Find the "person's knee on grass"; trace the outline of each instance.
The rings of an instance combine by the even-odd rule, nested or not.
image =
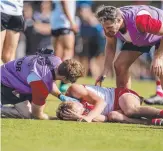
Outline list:
[[[26,119],[30,119],[32,118],[31,109],[31,105],[29,101],[26,101],[18,103],[13,106],[2,106],[1,109],[1,116],[7,118],[19,118]]]

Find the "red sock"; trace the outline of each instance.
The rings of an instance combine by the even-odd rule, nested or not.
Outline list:
[[[159,114],[160,117],[163,118],[163,110],[161,110]]]
[[[161,125],[159,126],[163,125],[163,119],[162,119],[156,118],[158,119],[152,119],[152,125]]]
[[[156,83],[156,94],[162,97],[163,97],[163,91],[160,80],[157,80]]]

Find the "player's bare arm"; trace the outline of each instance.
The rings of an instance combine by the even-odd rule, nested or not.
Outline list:
[[[65,101],[71,101],[69,100],[74,101],[79,101],[77,99],[67,96],[66,96],[60,92],[60,91],[57,86],[55,82],[53,82],[52,87],[52,89],[51,94],[56,97],[60,99],[60,100],[64,102]]]
[[[31,107],[32,105],[32,113],[33,117],[37,119],[46,120],[50,119],[48,115],[44,113],[44,109],[45,105],[40,105],[42,106],[38,105],[37,105],[32,102]]]
[[[107,41],[106,39],[105,53],[105,57],[104,68],[103,75],[105,75],[106,76],[108,72],[110,66],[111,68],[112,66],[112,64],[115,56],[116,50],[116,38],[112,37],[106,37]]]
[[[67,3],[69,3],[65,0],[61,0],[62,7],[64,12],[66,16],[72,25],[73,21],[69,13],[69,8],[68,10]]]
[[[51,34],[51,28],[50,24],[46,23],[36,22],[34,24],[34,29],[35,27],[36,31],[40,31],[38,32],[44,35],[47,35]]]
[[[30,84],[32,91],[32,99],[31,108],[32,116],[37,119],[41,119],[45,120],[49,119],[48,115],[47,115],[44,113],[45,101],[48,95],[48,90],[45,84],[42,80],[38,81],[35,81],[30,83]]]
[[[163,59],[163,37],[162,40],[161,39],[159,47],[155,52],[155,57],[159,59],[162,59],[160,61]],[[161,65],[163,66],[163,62]],[[161,74],[162,76],[163,74],[163,73]],[[163,34],[162,33],[162,35],[163,35]]]
[[[161,27],[159,31],[159,35],[163,35],[163,21]]]
[[[92,120],[92,122],[107,122],[108,121],[108,117],[104,115],[100,114],[102,115],[99,115]]]
[[[64,0],[61,0],[62,7],[64,12],[70,23],[72,29],[75,33],[79,30],[78,29],[77,25],[76,25],[71,17],[71,16],[69,12],[69,10],[67,6],[68,1]]]
[[[151,65],[151,69],[155,75],[162,79],[163,73],[163,37],[160,41],[160,43],[159,48],[155,51],[154,58],[152,61]]]
[[[104,78],[100,78],[103,77],[105,78],[107,75],[110,69],[111,67],[112,69],[112,64],[115,56],[116,50],[116,43],[117,39],[114,37],[107,37],[106,35],[106,39],[105,52],[105,57],[104,68],[101,76],[96,80],[96,84],[98,84],[99,81],[100,83],[103,79]],[[101,83],[100,84],[101,86]]]
[[[94,105],[94,109],[93,109],[84,117],[83,118],[88,122],[90,122],[95,118],[101,114],[101,113],[104,109],[106,105],[106,104],[103,99],[94,93],[86,89],[85,89],[83,85],[79,85],[73,84],[69,90],[68,92],[71,96],[81,100],[87,100],[88,103]]]
[[[53,82],[52,87],[52,89],[51,94],[56,97],[58,97],[61,93],[57,86],[55,82]]]

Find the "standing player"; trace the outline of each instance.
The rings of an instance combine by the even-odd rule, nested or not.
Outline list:
[[[151,96],[151,97],[147,99],[146,98],[144,102],[148,104],[163,104],[163,88],[161,86],[161,82],[159,78],[157,76],[156,79],[156,91],[155,95]],[[163,10],[163,1],[161,1],[160,9]]]
[[[155,52],[154,57],[151,64],[151,69],[155,75],[159,77],[163,87],[163,35],[163,10],[161,10],[151,6],[139,5],[134,6],[127,6],[118,8],[111,6],[103,6],[97,10],[96,16],[102,25],[104,29],[107,40],[105,50],[106,53],[105,58],[104,69],[102,74],[97,80],[96,84],[100,83],[101,85],[102,80],[107,76],[108,70],[112,64],[114,59],[116,47],[116,41],[118,37],[124,42],[122,50],[117,58],[114,63],[114,66],[116,74],[116,81],[117,87],[125,87],[130,88],[131,86],[130,76],[129,72],[129,68],[138,57],[142,54],[150,50],[151,46],[156,45],[156,49]]]
[[[1,0],[0,6],[1,18],[1,55],[2,55],[1,58],[4,63],[8,62],[14,59],[15,58],[15,54],[19,39],[20,33],[20,31],[23,31],[24,27],[24,20],[22,15],[23,5],[23,0]]]
[[[64,60],[72,58],[74,55],[74,48],[75,38],[74,33],[77,33],[78,29],[77,25],[75,22],[76,3],[77,2],[73,0],[69,1],[64,0],[61,0],[57,1],[53,1],[54,6],[54,10],[52,11],[51,18],[51,24],[53,40],[53,44],[56,55],[57,56]],[[61,83],[60,88],[60,90],[64,92],[68,87],[68,85],[66,85],[63,83]]]
[[[89,122],[96,121],[100,122],[104,122],[108,121],[113,122],[132,123],[139,124],[144,124],[163,125],[163,114],[163,110],[154,108],[154,107],[145,106],[141,106],[141,99],[137,93],[129,89],[125,88],[108,88],[96,86],[86,85],[82,85],[74,84],[69,87],[67,94],[69,96],[74,97],[80,100],[80,104],[79,102],[74,102],[70,101],[61,103],[57,111],[57,116],[62,119],[67,120],[81,120]],[[148,119],[149,120],[144,120],[140,117],[144,117]]]
[[[49,93],[57,97],[62,101],[72,98],[62,95],[58,89],[55,82],[56,80],[60,80],[66,83],[73,83],[80,77],[84,76],[84,70],[82,65],[78,62],[74,60],[70,59],[66,60],[62,62],[59,57],[54,56],[51,50],[47,49],[42,49],[37,55],[27,56],[7,63],[1,66],[1,100],[2,105],[7,104],[13,104],[15,108],[7,107],[2,107],[2,111],[7,114],[12,116],[12,114],[16,116],[22,114],[22,117],[27,118],[32,114],[35,118],[44,119],[49,119],[48,115],[44,114],[45,100]],[[22,109],[22,102],[24,102],[23,104],[26,108],[30,108],[29,101],[31,102],[31,111],[24,113],[24,109]]]

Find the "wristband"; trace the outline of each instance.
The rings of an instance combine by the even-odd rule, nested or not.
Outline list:
[[[65,100],[66,102],[66,100],[63,94],[61,92],[58,96],[59,99],[64,102]]]
[[[62,102],[69,101],[73,101],[76,102],[74,101],[80,102],[80,101],[74,98],[68,96],[62,95],[64,94],[59,94],[58,97]]]

